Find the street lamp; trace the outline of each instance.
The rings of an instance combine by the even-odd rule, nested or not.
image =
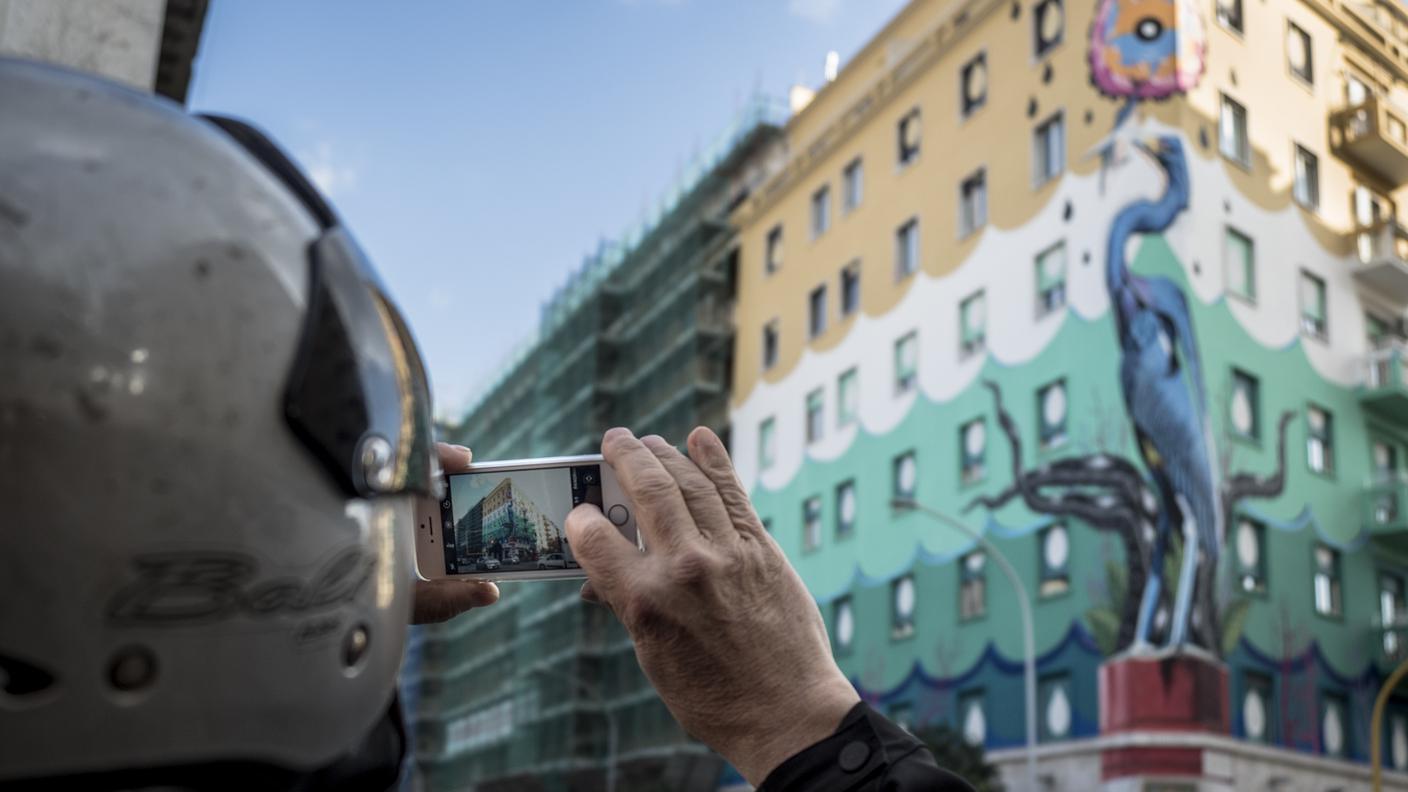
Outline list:
[[[987,553],[992,556],[1016,592],[1023,629],[1025,679],[1026,765],[1027,789],[1031,792],[1037,791],[1036,754],[1036,685],[1034,631],[1030,599],[1027,589],[1009,561],[987,538],[951,516],[910,499],[896,498],[891,501],[892,508],[903,511],[918,511],[960,532],[982,546]]]
[[[608,725],[608,741],[606,763],[606,792],[616,792],[618,728],[616,717],[596,688],[577,678],[575,682],[577,691],[594,702],[607,719]],[[551,677],[547,668],[541,667],[529,671],[529,676]]]

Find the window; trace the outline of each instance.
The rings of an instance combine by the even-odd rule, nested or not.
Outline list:
[[[1332,756],[1346,756],[1350,754],[1351,723],[1349,716],[1348,698],[1339,692],[1324,692],[1321,697],[1321,721],[1320,725],[1321,747],[1324,754]]]
[[[1231,385],[1232,390],[1229,406],[1229,422],[1234,436],[1256,441],[1260,439],[1261,426],[1260,413],[1259,384],[1258,378],[1244,371],[1234,368],[1232,372]]]
[[[895,458],[892,464],[892,495],[894,499],[903,500],[913,500],[916,492],[917,478],[917,463],[915,451],[908,451]]]
[[[982,351],[985,347],[985,303],[984,292],[980,290],[960,302],[960,357],[967,357]]]
[[[1050,449],[1064,444],[1067,439],[1067,420],[1068,408],[1066,383],[1064,379],[1058,379],[1040,388],[1037,392],[1037,409],[1039,444],[1042,449]]]
[[[760,519],[764,530],[768,533],[772,533],[773,527],[773,520],[769,517],[764,517]]]
[[[1039,593],[1040,597],[1050,597],[1066,593],[1069,589],[1069,564],[1070,550],[1068,530],[1064,523],[1056,522],[1042,529],[1038,535],[1039,549],[1039,570],[1040,574]]]
[[[1043,317],[1065,306],[1066,302],[1066,249],[1063,241],[1038,254],[1035,264],[1037,299],[1037,317]]]
[[[815,551],[820,545],[821,539],[821,501],[819,497],[814,496],[806,499],[803,504],[803,552]]]
[[[960,186],[960,203],[959,234],[960,238],[970,235],[986,224],[987,220],[986,212],[987,208],[985,178],[985,170],[981,168],[963,180]]]
[[[859,400],[858,379],[858,369],[853,367],[844,372],[839,376],[837,386],[838,395],[837,410],[837,421],[838,427],[845,427],[855,422],[858,415]]]
[[[1382,349],[1386,342],[1391,339],[1394,333],[1392,321],[1372,313],[1365,313],[1366,338],[1370,349]]]
[[[773,227],[768,233],[766,240],[766,272],[770,274],[777,271],[783,263],[783,229],[780,224]]]
[[[1307,460],[1310,471],[1327,475],[1334,471],[1333,446],[1333,417],[1327,410],[1312,405],[1307,408]]]
[[[806,439],[808,444],[814,443],[822,439],[823,431],[824,395],[822,389],[818,388],[810,392],[806,398]]]
[[[1034,26],[1034,52],[1036,57],[1040,58],[1061,43],[1064,31],[1064,10],[1061,0],[1041,0],[1034,8],[1033,18]]]
[[[1345,73],[1345,91],[1347,107],[1356,107],[1364,103],[1368,99],[1370,92],[1368,85],[1354,74]]]
[[[1267,564],[1265,548],[1265,527],[1262,523],[1240,515],[1236,522],[1234,541],[1235,555],[1235,568],[1239,587],[1243,592],[1258,594],[1265,593],[1267,584]]]
[[[1384,629],[1382,643],[1384,654],[1390,659],[1398,659],[1402,656],[1404,647],[1400,630],[1408,616],[1408,609],[1405,605],[1404,579],[1400,576],[1386,571],[1379,574],[1379,592],[1380,602],[1379,609],[1380,623]]]
[[[1250,153],[1247,132],[1246,108],[1225,95],[1222,96],[1219,123],[1219,149],[1224,156],[1244,166],[1250,166]]]
[[[1302,207],[1312,210],[1318,210],[1320,197],[1319,193],[1318,160],[1316,155],[1297,144],[1294,153],[1294,174],[1293,195],[1295,199]]]
[[[916,603],[915,583],[912,575],[904,575],[893,582],[891,586],[892,620],[892,638],[899,639],[911,636],[914,632],[914,618]]]
[[[1040,187],[1059,176],[1065,167],[1065,136],[1063,114],[1057,113],[1036,127],[1033,137],[1034,186]]]
[[[1326,616],[1337,617],[1342,613],[1340,565],[1339,551],[1322,543],[1317,543],[1313,549],[1314,572],[1313,581],[1314,605],[1316,613]]]
[[[914,108],[900,120],[898,127],[898,164],[902,167],[906,166],[919,156],[922,132],[920,111],[918,107]]]
[[[861,158],[857,157],[844,168],[843,173],[844,192],[843,197],[843,212],[849,213],[859,207],[863,198],[863,163]]]
[[[1071,699],[1071,684],[1069,675],[1065,673],[1044,675],[1038,682],[1039,739],[1043,741],[1061,740],[1070,736],[1073,718]]]
[[[823,334],[826,328],[827,320],[827,310],[826,288],[824,284],[817,287],[810,293],[808,302],[809,308],[809,338],[814,339]]]
[[[1301,327],[1303,334],[1322,340],[1327,338],[1327,322],[1326,289],[1324,281],[1318,277],[1303,271],[1300,282],[1300,299]]]
[[[836,511],[835,532],[838,540],[851,536],[854,532],[856,521],[857,506],[855,484],[854,480],[849,480],[837,485],[835,492],[835,507]]]
[[[1274,703],[1272,678],[1265,674],[1249,671],[1242,673],[1242,696],[1240,712],[1241,733],[1244,738],[1260,742],[1273,742],[1275,731],[1273,727],[1273,720],[1276,709]]]
[[[985,105],[988,85],[986,60],[985,53],[980,53],[964,64],[960,72],[961,117],[966,118]]]
[[[1218,22],[1224,27],[1239,34],[1243,33],[1243,13],[1242,0],[1217,0],[1216,14]]]
[[[855,623],[852,598],[848,595],[839,598],[833,603],[832,636],[837,655],[849,652],[853,644],[855,628]]]
[[[765,325],[763,329],[762,348],[762,366],[764,370],[770,369],[777,363],[779,342],[778,320],[773,320]]]
[[[811,232],[814,239],[822,235],[830,226],[830,207],[831,203],[829,185],[824,185],[813,194],[811,201]]]
[[[759,432],[759,461],[761,469],[767,470],[775,463],[775,418],[769,417],[760,423]]]
[[[982,689],[963,690],[959,695],[958,711],[961,719],[961,728],[964,740],[970,744],[980,746],[984,744],[987,736],[985,710],[984,703],[985,695]]]
[[[982,617],[986,612],[986,553],[981,550],[974,550],[960,557],[960,590],[959,595],[960,619],[967,620]]]
[[[1377,440],[1372,443],[1371,460],[1373,475],[1373,481],[1380,482],[1393,480],[1397,478],[1397,447],[1391,443]]]
[[[1313,84],[1313,60],[1311,40],[1308,33],[1291,21],[1288,25],[1286,47],[1288,65],[1291,73],[1308,84]]]
[[[897,229],[896,234],[895,263],[896,281],[901,280],[915,272],[918,266],[919,256],[919,235],[917,218],[911,218]]]
[[[985,477],[986,435],[985,419],[977,418],[962,425],[959,430],[960,462],[961,481],[965,484],[975,483]]]
[[[860,294],[860,262],[856,261],[842,269],[840,279],[840,308],[842,317],[847,317],[859,310]]]
[[[894,354],[895,388],[896,395],[903,395],[914,389],[917,383],[917,364],[918,356],[916,332],[910,332],[895,342]]]
[[[1250,237],[1229,226],[1225,229],[1224,242],[1224,259],[1228,291],[1232,294],[1252,302],[1256,300],[1256,279],[1254,245]]]

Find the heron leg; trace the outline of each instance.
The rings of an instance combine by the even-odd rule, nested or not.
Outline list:
[[[1148,647],[1151,643],[1149,636],[1152,628],[1153,616],[1160,599],[1163,573],[1163,558],[1167,542],[1168,532],[1167,515],[1161,511],[1153,543],[1148,577],[1143,592],[1137,619],[1133,646],[1136,650]]]
[[[1190,611],[1200,544],[1196,525],[1191,516],[1191,511],[1185,511],[1186,516],[1183,524],[1184,544],[1182,563],[1179,578],[1169,644],[1179,648],[1184,644],[1191,615]]]

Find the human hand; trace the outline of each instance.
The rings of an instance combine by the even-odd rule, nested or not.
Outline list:
[[[756,787],[784,760],[831,734],[860,698],[832,659],[825,625],[814,601],[777,544],[761,525],[717,435],[701,426],[688,437],[688,459],[659,436],[637,439],[626,429],[611,429],[603,439],[602,452],[633,504],[646,549],[642,555],[594,505],[577,506],[564,524],[576,557],[590,578],[582,596],[608,604],[630,633],[640,665],[675,718],[693,735],[723,755]]]
[[[421,624],[443,622],[473,608],[491,605],[499,599],[498,587],[492,582],[442,578],[430,581],[417,579],[414,597],[412,624]],[[437,442],[436,446],[441,468],[450,473],[463,471],[472,462],[472,452],[468,447]]]

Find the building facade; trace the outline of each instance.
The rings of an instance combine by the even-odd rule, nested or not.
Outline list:
[[[1408,235],[1400,221],[1408,170],[1408,15],[1399,3],[1338,0],[919,0],[906,7],[785,127],[788,161],[733,214],[741,238],[731,421],[735,461],[761,515],[820,603],[839,662],[866,700],[911,726],[943,721],[992,751],[1012,789],[1025,789],[1023,646],[1018,597],[986,550],[908,502],[950,513],[984,535],[1016,570],[1035,612],[1038,769],[1043,789],[1367,789],[1372,707],[1384,678],[1404,657],[1404,583],[1408,568],[1408,496],[1403,475],[1408,419],[1402,338],[1408,297]],[[1390,699],[1379,738],[1389,787],[1408,790],[1408,696]]]
[[[601,435],[614,424],[681,440],[697,424],[727,431],[733,276],[738,241],[727,221],[730,212],[780,159],[778,124],[783,118],[772,103],[758,101],[748,107],[649,220],[619,243],[605,243],[545,306],[538,334],[518,352],[461,423],[445,430],[446,438],[472,446],[477,460],[598,453]],[[613,775],[619,790],[714,790],[722,770],[722,760],[683,734],[638,667],[627,635],[607,610],[580,602],[578,581],[503,585],[500,603],[439,626],[419,629],[413,637],[403,678],[403,696],[411,713],[421,785],[428,790],[604,790]],[[520,509],[510,487],[501,487],[464,519],[476,522],[486,548],[497,542],[507,554],[510,535],[543,548],[561,540],[561,526]]]

